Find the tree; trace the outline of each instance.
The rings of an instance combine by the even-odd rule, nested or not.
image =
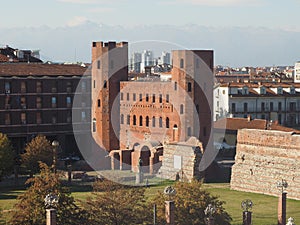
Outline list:
[[[50,166],[53,162],[53,149],[50,142],[45,136],[39,135],[33,139],[26,145],[24,154],[22,154],[22,161],[23,165],[30,171],[31,178],[33,174],[39,172],[40,168],[39,166],[39,162],[43,162]]]
[[[26,183],[31,185],[24,194],[18,197],[18,201],[14,208],[15,210],[8,224],[15,225],[38,225],[46,223],[45,217],[46,213],[44,203],[44,199],[47,194],[52,193],[59,196],[59,200],[57,208],[57,223],[67,225],[78,225],[87,224],[85,218],[85,214],[75,203],[74,198],[70,196],[70,193],[68,188],[62,186],[59,180],[59,174],[51,173],[50,167],[43,163],[40,163],[41,172],[39,176],[29,179]]]
[[[205,225],[205,218],[206,216],[204,212],[205,208],[210,204],[214,205],[216,208],[216,212],[214,216],[216,225],[230,225],[231,218],[227,212],[224,209],[223,204],[226,203],[217,199],[219,198],[212,196],[206,191],[201,188],[202,183],[198,181],[192,181],[191,183],[181,182],[176,182],[174,186],[177,193],[174,197],[175,207],[175,223],[182,225]],[[167,198],[162,192],[158,192],[154,198],[151,202],[152,205],[155,204],[157,205],[157,214],[158,224],[165,224],[165,202]]]
[[[0,133],[0,181],[2,177],[9,174],[13,171],[14,163],[15,152],[14,151],[8,138],[5,134]]]
[[[108,181],[98,182],[94,185],[94,190],[93,197],[88,198],[85,203],[82,204],[84,209],[88,212],[89,216],[89,223],[87,224],[94,225],[102,224],[111,225],[124,225],[151,224],[151,209],[148,209],[146,204],[144,195],[145,189],[143,188],[128,187]]]

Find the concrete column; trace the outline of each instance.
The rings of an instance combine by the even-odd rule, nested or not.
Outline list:
[[[279,198],[278,205],[278,225],[285,225],[286,223],[286,201],[287,193],[283,192]]]
[[[244,211],[243,214],[243,225],[251,225],[252,223],[252,212],[246,211]]]
[[[152,175],[154,171],[153,170],[154,158],[152,157],[150,157],[149,164],[149,174]]]
[[[175,210],[175,206],[174,201],[165,201],[165,211],[166,221],[168,225],[174,225],[175,223],[175,214],[174,216]]]
[[[46,209],[46,225],[56,225],[56,210],[54,209]]]

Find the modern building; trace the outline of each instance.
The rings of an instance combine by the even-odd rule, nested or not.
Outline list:
[[[294,71],[294,82],[296,83],[300,83],[300,62],[296,62],[295,64]]]
[[[131,72],[140,73],[141,70],[141,66],[142,54],[138,52],[134,52],[134,54],[133,52],[130,59],[129,70]]]
[[[264,83],[260,84],[246,83],[229,83],[220,84],[214,88],[214,120],[217,120],[222,117],[240,117],[247,118],[249,114],[254,119],[266,119],[274,122],[276,121],[280,124],[291,127],[300,127],[300,85],[296,83]]]
[[[87,67],[76,65],[48,64],[41,63],[0,63],[0,132],[7,134],[11,141],[17,152],[21,153],[24,149],[25,144],[38,134],[42,134],[51,140],[58,140],[62,150],[65,154],[70,154],[78,151],[74,135],[86,135],[90,130],[90,72]],[[73,105],[74,95],[80,95],[82,100],[80,104]]]
[[[144,50],[142,54],[141,62],[140,67],[140,72],[144,73],[145,71],[145,67],[149,67],[154,65],[154,56],[152,51],[148,50]]]
[[[172,50],[173,66],[170,79],[163,79],[159,76],[140,77],[132,81],[128,81],[128,42],[110,42],[106,43],[100,42],[92,42],[92,120],[93,124],[92,131],[94,138],[98,144],[111,153],[112,158],[117,158],[121,164],[115,168],[122,168],[122,162],[132,166],[133,171],[136,166],[139,158],[141,158],[145,166],[149,166],[148,172],[153,173],[153,165],[160,160],[161,150],[163,142],[179,142],[186,141],[193,136],[202,141],[204,149],[208,148],[212,122],[212,114],[211,109],[212,105],[213,63],[213,50]],[[151,54],[146,52],[149,58],[145,60],[145,51],[141,61],[150,62]]]

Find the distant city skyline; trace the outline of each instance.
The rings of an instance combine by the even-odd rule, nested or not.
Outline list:
[[[147,3],[136,0],[117,0],[109,2],[102,0],[53,0],[45,1],[29,0],[17,2],[6,1],[1,4],[3,11],[0,16],[2,22],[0,26],[0,46],[9,45],[15,48],[24,49],[41,49],[41,58],[46,61],[65,62],[90,62],[90,46],[92,41],[103,40],[127,41],[131,44],[151,40],[167,44],[169,48],[162,47],[155,49],[150,46],[143,45],[137,49],[130,49],[130,51],[141,51],[145,49],[152,49],[154,53],[176,49],[211,49],[215,51],[215,65],[220,64],[226,66],[258,66],[291,65],[300,60],[300,55],[297,48],[300,44],[300,15],[297,11],[300,7],[300,0],[281,1],[277,0],[156,0]]]

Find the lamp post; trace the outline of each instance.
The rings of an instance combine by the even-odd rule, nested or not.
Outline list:
[[[278,225],[285,225],[286,223],[286,202],[287,194],[285,190],[288,186],[288,184],[286,180],[282,179],[282,180],[277,182],[277,187],[281,192],[281,194],[279,198],[278,205]]]
[[[175,206],[173,198],[176,194],[176,190],[172,186],[168,186],[164,189],[164,193],[168,198],[167,202],[166,200],[165,203],[165,211],[166,221],[168,225],[174,225],[175,223],[175,215],[174,217],[175,210]]]
[[[53,163],[52,167],[53,165],[53,170],[56,175],[56,171],[57,157],[57,151],[59,144],[60,143],[56,140],[55,139],[52,143],[53,149]]]
[[[47,194],[44,200],[46,209],[46,225],[56,225],[56,209],[59,199],[60,198],[56,195],[51,193],[49,194]]]
[[[210,204],[208,204],[208,205],[204,211],[204,212],[207,217],[205,218],[206,222],[207,225],[214,225],[215,220],[214,219],[213,215],[216,213],[216,209],[214,205]]]
[[[249,210],[251,210],[253,206],[253,202],[251,200],[247,199],[248,200],[243,200],[241,204],[241,206],[243,210],[243,225],[251,225],[252,223],[252,212]]]

